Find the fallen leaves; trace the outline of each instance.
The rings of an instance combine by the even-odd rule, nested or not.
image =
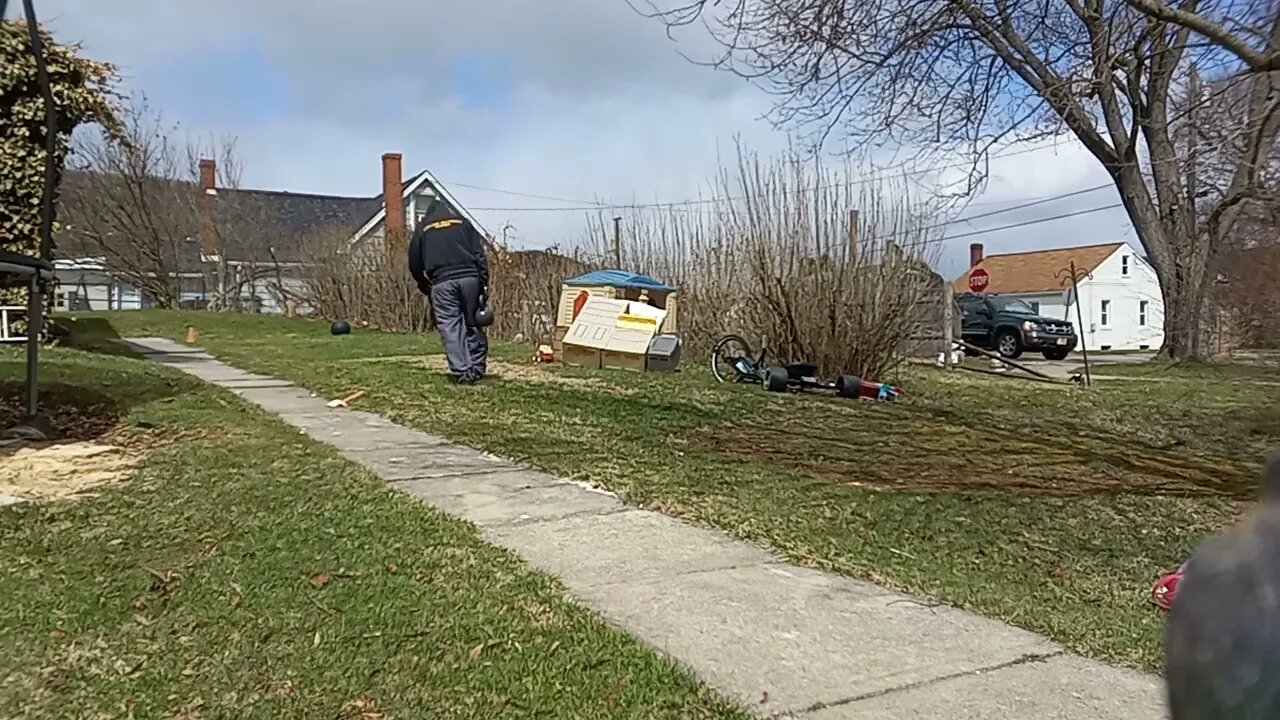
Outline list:
[[[474,662],[478,661],[482,654],[488,649],[506,643],[505,639],[496,639],[474,646],[468,653],[468,657],[469,661]]]
[[[166,599],[171,595],[174,585],[179,578],[179,574],[172,570],[166,570],[162,571],[149,568],[145,568],[152,577],[151,592],[155,593],[162,599]]]
[[[242,590],[237,584],[232,584],[230,592],[228,594],[228,602],[233,608],[238,607],[241,605],[243,599]]]
[[[321,589],[331,584],[332,578],[329,574],[321,572],[311,575],[308,581],[313,588]]]
[[[383,720],[385,713],[378,709],[373,699],[366,694],[362,693],[344,705],[342,714],[339,716],[340,720]]]

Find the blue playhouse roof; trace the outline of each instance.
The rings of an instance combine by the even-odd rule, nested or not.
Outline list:
[[[661,291],[672,291],[676,289],[662,282],[649,277],[626,271],[614,269],[607,269],[587,273],[567,280],[563,284],[571,286],[604,286],[630,288],[643,288]]]

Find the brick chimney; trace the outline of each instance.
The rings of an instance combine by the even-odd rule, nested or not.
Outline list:
[[[982,243],[972,243],[970,246],[970,266],[971,268],[976,266],[982,262],[984,258],[984,247]]]
[[[406,236],[406,225],[402,185],[403,181],[402,166],[402,155],[398,153],[387,153],[382,156],[384,206],[386,210],[385,219],[385,235],[387,239],[403,242]]]
[[[211,159],[199,159],[200,214],[200,245],[202,255],[208,257],[217,255],[216,227],[214,222],[213,213],[214,200],[216,196],[216,162]]]

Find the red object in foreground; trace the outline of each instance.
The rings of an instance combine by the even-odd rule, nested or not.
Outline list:
[[[838,394],[844,397],[856,397],[846,391],[847,386],[843,384],[848,380],[854,380],[858,382],[857,398],[884,401],[892,401],[902,397],[903,391],[901,387],[879,383],[849,376],[839,378],[837,385]]]
[[[979,268],[974,268],[970,273],[968,283],[970,291],[974,293],[981,293],[985,291],[989,284],[989,274],[985,269]]]
[[[1177,571],[1167,574],[1156,581],[1151,592],[1152,601],[1161,609],[1167,611],[1171,608],[1175,598],[1177,586],[1182,576],[1183,571],[1181,567]]]

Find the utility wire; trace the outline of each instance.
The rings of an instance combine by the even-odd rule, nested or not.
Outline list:
[[[747,199],[752,196],[739,196],[690,199],[675,201],[644,203],[624,203],[620,204],[547,196],[443,180],[445,184],[487,192],[560,202],[581,204],[585,207],[470,207],[475,211],[506,212],[575,212],[585,210],[618,210],[661,209],[723,203]],[[862,178],[825,185],[810,189],[830,189],[855,186],[898,177],[924,175],[942,170],[969,167],[973,162],[960,162],[952,164],[899,173],[895,171],[908,167],[910,163],[903,163],[886,169],[880,173]],[[1040,151],[1046,148],[1029,147],[1014,151],[992,155],[989,160],[1003,159]]]
[[[996,216],[1046,204],[1068,198],[1084,195],[1113,187],[1110,183],[1040,198],[1008,207],[971,216],[957,218],[918,228],[912,229],[912,233],[947,227],[953,225]],[[1001,227],[976,231],[962,236],[954,236],[944,239],[951,239],[957,237],[965,237],[1006,228]],[[1118,204],[1082,211],[1082,214],[1120,207],[1119,203]],[[1070,213],[1043,220],[1032,219],[1029,223],[1033,223],[1073,216]],[[1019,225],[1015,224],[1007,227],[1016,227]]]
[[[942,242],[960,239],[989,233],[1018,228],[1089,214],[1115,209],[1124,207],[1122,203],[1115,203],[1109,205],[1094,207],[1057,215],[1033,219],[1016,223],[955,235],[950,235],[942,238]]]
[[[585,208],[561,208],[566,211],[584,209],[607,208],[611,206],[598,201],[590,201],[521,192],[451,181],[444,181],[449,185],[487,192],[512,196],[566,203],[576,203],[590,206]],[[478,210],[487,210],[491,208],[472,208]]]
[[[1012,206],[975,215],[958,218],[922,228],[922,230],[934,229],[960,223],[999,215],[1057,201],[1063,199],[1082,195],[1113,187],[1115,186],[1109,183],[1075,191],[1046,197]]]

